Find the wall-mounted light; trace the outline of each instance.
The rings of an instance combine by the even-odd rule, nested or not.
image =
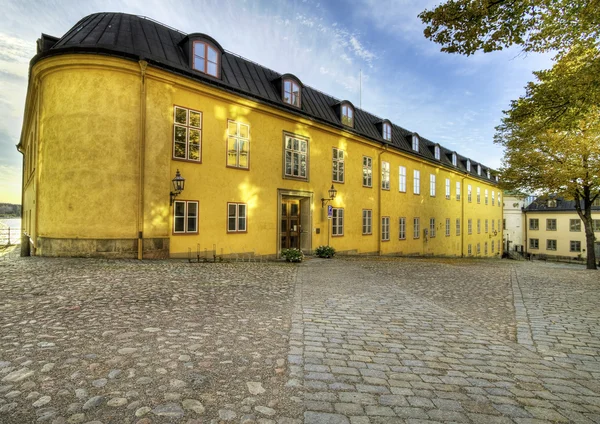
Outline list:
[[[329,201],[334,200],[337,194],[337,190],[335,189],[333,183],[331,187],[328,191],[329,198],[323,198],[321,199],[322,203],[322,207],[324,207]]]
[[[175,178],[172,181],[173,191],[170,192],[170,205],[173,205],[174,199],[184,190],[185,180],[181,175],[178,169],[177,169]]]

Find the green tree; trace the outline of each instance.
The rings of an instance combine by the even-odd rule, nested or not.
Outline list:
[[[558,194],[575,200],[577,211],[584,224],[586,234],[587,268],[595,269],[594,235],[591,214],[592,202],[600,196],[600,76],[600,0],[532,0],[524,1],[450,0],[430,10],[425,10],[419,16],[427,26],[424,35],[442,46],[441,51],[470,55],[478,51],[490,52],[517,45],[525,52],[555,52],[553,69],[535,72],[536,81],[527,84],[525,95],[512,102],[496,132],[495,141],[506,149],[502,170],[502,186],[508,189],[524,189],[533,192]]]

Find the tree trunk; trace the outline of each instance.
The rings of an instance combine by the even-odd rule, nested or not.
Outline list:
[[[583,200],[581,198],[576,194],[575,197],[575,205],[577,212],[582,220],[584,225],[586,240],[586,268],[596,270],[597,268],[595,250],[594,248],[595,236],[592,223],[592,199],[590,195],[590,190],[588,186],[584,186]],[[582,200],[584,208],[582,210],[580,200]]]

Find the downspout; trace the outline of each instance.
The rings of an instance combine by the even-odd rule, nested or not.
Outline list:
[[[523,224],[523,225],[525,229],[525,239],[524,241],[525,253],[529,254],[528,253],[528,229],[527,210],[524,208],[522,209],[525,215],[525,221]]]
[[[140,136],[139,147],[139,179],[138,202],[138,260],[143,260],[143,241],[144,219],[144,177],[145,155],[145,133],[146,111],[146,84],[145,75],[148,63],[144,60],[140,60],[139,63],[141,72],[140,77],[140,127],[139,132]]]
[[[464,213],[464,206],[466,199],[464,193],[465,192],[464,183],[465,178],[463,175],[461,182],[461,238],[461,258],[464,258],[464,241],[465,233],[468,229],[468,227],[466,223],[465,224]]]
[[[382,145],[383,149],[379,154],[378,159],[379,168],[378,177],[378,225],[377,227],[379,232],[378,241],[378,255],[380,256],[382,255],[381,246],[381,228],[382,210],[381,212],[382,206],[382,165],[381,158],[382,154],[387,152],[387,145]]]

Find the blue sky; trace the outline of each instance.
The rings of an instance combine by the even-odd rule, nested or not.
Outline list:
[[[226,49],[282,73],[292,72],[306,84],[341,99],[347,99],[359,106],[359,74],[362,69],[362,108],[419,134],[486,165],[496,168],[501,164],[502,150],[493,144],[494,127],[499,124],[503,110],[508,108],[510,100],[522,95],[524,85],[533,78],[531,71],[550,67],[550,56],[520,54],[518,49],[467,57],[441,53],[438,46],[422,37],[423,26],[417,16],[424,8],[433,7],[439,0],[358,0],[350,2],[338,1],[182,1],[132,0],[124,2],[105,1],[10,1],[3,8],[5,18],[0,21],[0,202],[20,203],[21,156],[14,147],[19,141],[27,86],[28,62],[35,53],[35,42],[41,32],[60,37],[85,15],[100,11],[123,12],[144,15],[185,32],[203,32],[212,36]]]

